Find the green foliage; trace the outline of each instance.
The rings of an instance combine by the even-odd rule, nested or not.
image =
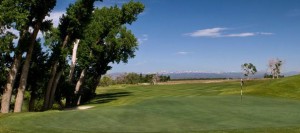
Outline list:
[[[0,35],[7,34],[5,33],[7,29],[14,30],[18,30],[19,32],[19,41],[15,49],[14,49],[10,52],[16,54],[14,55],[22,54],[22,52],[26,49],[24,44],[27,44],[29,34],[28,31],[30,25],[33,18],[30,13],[30,11],[32,8],[32,1],[22,0],[2,0],[0,6]],[[13,35],[16,36],[18,35]]]
[[[56,4],[56,0],[32,0],[30,12],[30,15],[34,17],[36,21],[43,21],[46,15],[50,15],[49,14],[52,10]],[[36,23],[38,22],[34,22],[32,23]]]
[[[74,4],[70,4],[68,8],[65,15],[60,18],[60,23],[57,29],[53,27],[50,32],[51,33],[47,33],[46,42],[50,47],[53,53],[50,58],[50,64],[59,64],[57,70],[51,70],[54,74],[62,71],[66,72],[69,68],[67,67],[68,65],[67,59],[70,54],[72,47],[72,43],[77,39],[82,39],[83,37],[84,30],[89,23],[91,18],[92,13],[94,9],[94,2],[100,0],[77,0]],[[68,99],[67,102],[71,101],[74,97],[74,89],[75,85],[75,81],[68,82],[68,80],[60,80],[58,85],[58,89],[61,85],[67,88],[63,91],[55,88],[52,89],[56,91],[56,100],[60,100],[63,96]],[[62,75],[62,79],[67,79],[66,75]],[[80,71],[76,73],[78,74],[83,69],[76,69]],[[84,68],[82,65],[80,68]],[[48,82],[52,85],[53,83]],[[53,76],[55,75],[50,75]],[[73,76],[75,75],[70,75]]]
[[[32,55],[38,58],[39,56],[29,51],[39,52],[41,51],[40,46],[36,46],[40,48],[34,51],[34,47],[36,40],[36,36],[41,27],[43,31],[47,31],[52,24],[52,22],[48,20],[43,22],[44,19],[56,4],[56,0],[33,0],[29,1],[25,0],[12,0],[8,1],[6,0],[2,0],[0,7],[0,16],[1,36],[2,38],[3,31],[7,29],[14,30],[19,30],[19,35],[18,44],[16,44],[16,48],[12,49],[10,48],[8,53],[5,54],[10,54],[14,55],[14,63],[18,64],[21,63],[21,68],[23,69],[22,76],[22,80],[18,83],[19,79],[17,78],[15,83],[15,79],[7,80],[7,83],[15,84],[17,88],[19,84],[22,88],[18,93],[24,93],[25,89],[26,88],[30,87],[31,92],[31,97],[35,97],[38,92],[37,88],[41,86],[45,84],[38,79],[44,79],[38,76],[44,73],[38,73],[29,67],[37,68],[33,64],[29,64],[31,59],[28,55]],[[17,69],[15,72],[9,71],[10,73],[5,72],[4,74],[13,77],[18,76],[16,77],[20,77],[20,73]],[[25,64],[21,62],[20,58],[24,51],[27,51]],[[4,46],[12,47],[12,41],[4,43]],[[28,75],[32,74],[35,76],[29,80],[27,76],[27,70],[30,70]],[[33,33],[29,33],[29,27],[34,28]],[[1,77],[1,89],[4,83],[5,84]],[[11,92],[7,92],[9,99],[11,96]],[[23,104],[23,100],[17,104],[21,105]],[[18,99],[24,99],[24,97],[18,97]],[[27,103],[28,99],[25,99],[25,103]],[[46,62],[43,59],[41,63]],[[6,66],[6,70],[10,67]],[[46,72],[45,68],[42,72]],[[42,85],[36,85],[41,83]],[[29,84],[26,85],[27,81]],[[21,81],[25,81],[26,82],[21,82]],[[39,43],[35,44],[38,45]],[[10,64],[13,62],[11,61]],[[1,54],[2,57],[2,51]]]
[[[53,52],[52,57],[51,57],[53,61],[61,60],[62,63],[65,62],[65,58],[69,55],[69,51],[71,50],[71,45],[74,40],[82,37],[83,30],[85,29],[87,24],[89,23],[91,18],[92,12],[94,9],[93,3],[98,0],[79,0],[74,3],[75,4],[70,4],[65,15],[63,15],[60,19],[60,23],[57,29],[52,27],[50,31],[46,35],[46,42],[50,47]],[[65,41],[67,46],[63,46]]]
[[[35,107],[31,110],[33,111],[37,111],[35,112],[42,111],[43,107],[43,99],[36,99],[36,100],[33,107]]]
[[[1,31],[5,29],[11,28],[11,27],[18,30],[22,30],[23,28],[27,26],[28,22],[28,17],[30,14],[30,10],[29,10],[31,2],[32,1],[24,0],[2,0],[0,6],[0,21]]]
[[[86,51],[79,52],[82,58],[77,61],[84,65],[93,63],[87,63],[86,60],[87,59],[91,60],[88,62],[98,62],[98,64],[94,64],[103,68],[100,69],[105,69],[109,63],[114,62],[118,63],[121,61],[126,63],[129,58],[134,58],[134,53],[137,48],[137,40],[131,32],[131,31],[126,29],[123,25],[130,22],[131,24],[135,20],[138,14],[143,11],[143,5],[142,7],[138,4],[132,1],[129,7],[124,4],[120,10],[117,6],[108,8],[104,7],[100,9],[96,9],[93,14],[91,22],[88,26],[85,32],[84,38],[81,44],[79,49],[85,49]],[[122,13],[123,8],[132,8],[134,14],[126,14],[125,17]],[[127,20],[126,17],[132,18]],[[106,73],[104,72],[97,72],[100,73]]]
[[[264,78],[269,78],[270,79],[274,77],[273,75],[270,75],[266,73],[264,74]],[[279,78],[284,78],[284,75],[279,75]]]
[[[17,38],[14,34],[10,32],[5,32],[7,33],[1,34],[0,39],[0,45],[1,43],[0,48],[0,53],[2,57],[4,53],[5,54],[10,53],[13,49],[13,39],[16,39]]]
[[[140,79],[141,80],[139,75],[136,73],[128,73],[125,77],[125,83],[128,84],[136,84],[140,83]]]
[[[166,82],[171,80],[170,76],[166,76],[162,75],[160,77],[159,75],[160,82]]]
[[[128,3],[125,3],[122,7],[122,13],[123,19],[122,17],[123,22],[121,23],[125,23],[132,24],[132,22],[136,21],[137,17],[139,13],[143,12],[144,8],[145,8],[143,4],[140,2],[133,2],[132,0]]]
[[[104,7],[100,9],[95,9],[92,15],[91,20],[84,32],[83,37],[78,48],[78,63],[77,67],[81,69],[87,69],[87,73],[85,77],[85,82],[82,88],[89,88],[92,94],[96,88],[99,84],[100,79],[99,78],[111,69],[110,63],[118,63],[122,62],[127,63],[128,59],[132,58],[134,57],[134,53],[137,49],[137,40],[130,30],[126,29],[126,24],[130,24],[137,19],[137,15],[143,11],[144,7],[141,3],[132,1],[128,4],[124,4],[120,9],[118,6],[110,7]]]
[[[0,36],[0,89],[0,94],[2,94],[2,89],[4,86],[5,85],[7,76],[8,70],[12,62],[12,59],[10,55],[14,48],[13,46],[13,42],[12,42],[16,37],[16,36],[9,32],[6,33],[2,35],[4,36]]]
[[[147,83],[151,83],[153,78],[154,74],[148,74],[146,75],[145,76],[143,82]]]
[[[55,63],[59,63],[57,71],[63,71],[68,74],[69,69],[68,64],[68,60],[74,39],[81,39],[77,55],[78,61],[75,68],[74,77],[72,83],[67,83],[68,76],[64,74],[59,81],[58,88],[65,88],[65,90],[61,89],[56,90],[55,100],[59,101],[64,98],[72,97],[76,81],[79,79],[81,71],[86,68],[87,72],[80,94],[82,94],[83,101],[87,101],[92,97],[101,76],[111,69],[110,63],[118,63],[122,62],[127,63],[129,59],[134,57],[138,46],[137,41],[134,35],[126,26],[136,21],[138,16],[144,9],[144,5],[139,2],[135,2],[131,1],[125,4],[121,7],[116,6],[112,7],[104,7],[100,9],[94,9],[94,2],[103,0],[78,0],[67,8],[66,14],[61,17],[58,28],[54,28],[52,24],[52,20],[44,20],[45,16],[49,15],[53,8],[56,4],[56,0],[0,0],[0,71],[0,87],[2,89],[7,80],[7,72],[13,61],[11,56],[23,55],[24,51],[28,51],[28,44],[32,44],[37,38],[28,30],[32,28],[36,31],[41,30],[45,36],[45,44],[40,44],[39,39],[34,43],[33,55],[30,64],[26,89],[30,94],[30,99],[38,103],[45,93],[46,83],[49,81],[50,73],[54,67],[50,67]],[[6,30],[9,29],[19,31],[19,35],[14,35]],[[19,36],[18,45],[13,45],[12,40]],[[19,79],[20,75],[18,71],[15,87],[19,85]],[[46,51],[42,51],[41,47],[45,47]],[[32,110],[39,110],[35,106]],[[25,65],[21,62],[21,68]],[[132,80],[131,83],[136,82]]]
[[[150,74],[145,74],[147,75],[143,76],[142,81],[141,79],[142,83],[152,83],[153,81],[153,79],[155,76],[159,76],[157,77],[158,81],[156,82],[166,82],[171,80],[170,76],[166,75],[162,75]]]
[[[127,73],[118,76],[114,79],[110,78],[112,77],[106,76],[102,77],[102,79],[100,81],[100,86],[105,87],[110,85],[121,84],[130,84],[147,83],[152,83],[153,81],[153,77],[157,76],[155,75],[157,74],[146,74],[146,75],[134,73]],[[170,76],[160,75],[158,77],[159,81],[157,82],[165,82],[170,81]]]
[[[52,27],[49,32],[46,32],[45,37],[45,46],[47,46],[52,53],[51,55],[50,62],[52,62],[57,59],[65,57],[59,53],[61,53],[61,46],[62,40],[60,40],[59,34],[60,34],[58,29],[53,27]]]
[[[69,4],[71,5],[67,8],[66,15],[63,15],[60,19],[60,23],[59,28],[61,35],[61,39],[64,40],[64,38],[68,35],[69,35],[71,39],[70,43],[74,41],[75,39],[82,38],[82,35],[83,31],[88,23],[89,23],[91,19],[92,11],[94,10],[94,6],[93,6],[95,1],[103,1],[101,0],[78,0],[73,4]]]
[[[52,20],[44,20],[46,21],[42,22],[40,29],[41,31],[45,33],[45,32],[50,31],[53,25]]]
[[[27,32],[29,26],[35,27],[33,26],[38,23],[42,23],[46,15],[48,15],[56,4],[56,0],[30,0],[32,1],[24,0],[3,0],[1,1],[0,10],[0,22],[1,32],[2,34],[3,30],[12,28],[23,32],[23,31]],[[45,25],[51,25],[52,24],[51,20],[46,20],[42,26],[42,31],[44,31],[50,27]]]
[[[29,91],[31,96],[30,98],[33,100],[37,100],[36,101],[43,98],[45,92],[44,88],[46,88],[46,84],[44,84],[48,81],[49,73],[50,66],[48,60],[49,62],[49,56],[47,52],[43,52],[42,49],[42,47],[46,47],[42,45],[39,40],[35,43],[35,46],[33,52],[32,58],[28,75],[27,84],[27,91]],[[33,110],[38,111],[42,110],[40,109],[42,108],[34,107],[33,106]]]
[[[270,75],[266,73],[264,74],[264,78],[272,78],[273,76],[274,75]]]
[[[103,76],[100,81],[100,86],[104,86],[102,87],[108,86],[113,84],[113,79],[112,81],[111,77],[107,76]]]

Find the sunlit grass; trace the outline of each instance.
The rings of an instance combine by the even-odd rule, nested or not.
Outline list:
[[[221,132],[246,132],[250,133],[255,132],[275,132],[279,133],[286,132],[300,132],[300,94],[300,76],[295,76],[282,79],[270,80],[245,80],[243,101],[240,98],[240,85],[239,81],[232,81],[213,83],[199,83],[185,84],[163,85],[119,85],[107,87],[99,87],[97,90],[97,96],[87,104],[96,107],[86,110],[60,111],[50,111],[38,113],[28,113],[10,114],[6,115],[0,114],[0,132],[58,132],[66,132],[70,133],[77,132]]]

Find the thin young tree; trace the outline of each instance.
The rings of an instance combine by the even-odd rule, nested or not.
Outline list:
[[[275,79],[275,77],[278,79],[281,72],[282,67],[283,63],[283,61],[277,58],[278,59],[270,59],[268,63],[268,66],[271,73],[273,79]]]
[[[245,77],[248,77],[248,80],[250,75],[254,75],[257,71],[256,67],[251,63],[245,63],[241,65],[242,70]]]

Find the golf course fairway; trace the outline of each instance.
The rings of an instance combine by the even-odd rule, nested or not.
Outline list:
[[[245,82],[243,99],[241,101],[240,90],[240,85],[239,81],[227,81],[215,83],[200,83],[184,84],[162,85],[119,85],[108,87],[99,87],[97,90],[97,96],[85,106],[93,106],[93,108],[84,110],[50,111],[35,113],[28,112],[22,113],[0,114],[0,132],[20,132],[24,133],[35,132],[64,133],[89,132],[101,133],[118,132],[134,132],[138,133],[143,132],[176,132],[181,133],[196,132],[250,132],[266,132],[264,133],[274,132],[278,133],[289,132],[295,133],[300,132],[300,76],[287,77],[287,78],[271,80],[246,80]]]

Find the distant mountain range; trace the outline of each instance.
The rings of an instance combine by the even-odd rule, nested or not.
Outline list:
[[[225,72],[221,73],[175,73],[163,74],[166,75],[170,75],[171,79],[196,79],[213,78],[222,78],[229,79],[227,78],[237,79],[242,78],[244,77],[243,73],[237,72]],[[263,78],[265,73],[261,72],[259,72],[254,75],[255,76],[249,76],[252,78]],[[288,73],[283,73],[284,76],[290,76],[295,75],[300,73],[298,72],[290,72]]]
[[[226,79],[230,78],[235,79],[243,78],[244,77],[242,73],[240,72],[230,72],[214,73],[196,72],[163,72],[159,73],[159,72],[156,74],[170,76],[172,80],[173,79],[211,79],[218,78],[218,79],[222,78]],[[280,74],[285,76],[290,76],[300,74],[300,72],[292,71],[293,72],[288,72]],[[265,73],[266,72],[259,72],[254,75],[255,76],[249,76],[252,78],[263,78]],[[125,73],[111,73],[107,75],[109,75],[113,77],[114,78],[119,76]]]

